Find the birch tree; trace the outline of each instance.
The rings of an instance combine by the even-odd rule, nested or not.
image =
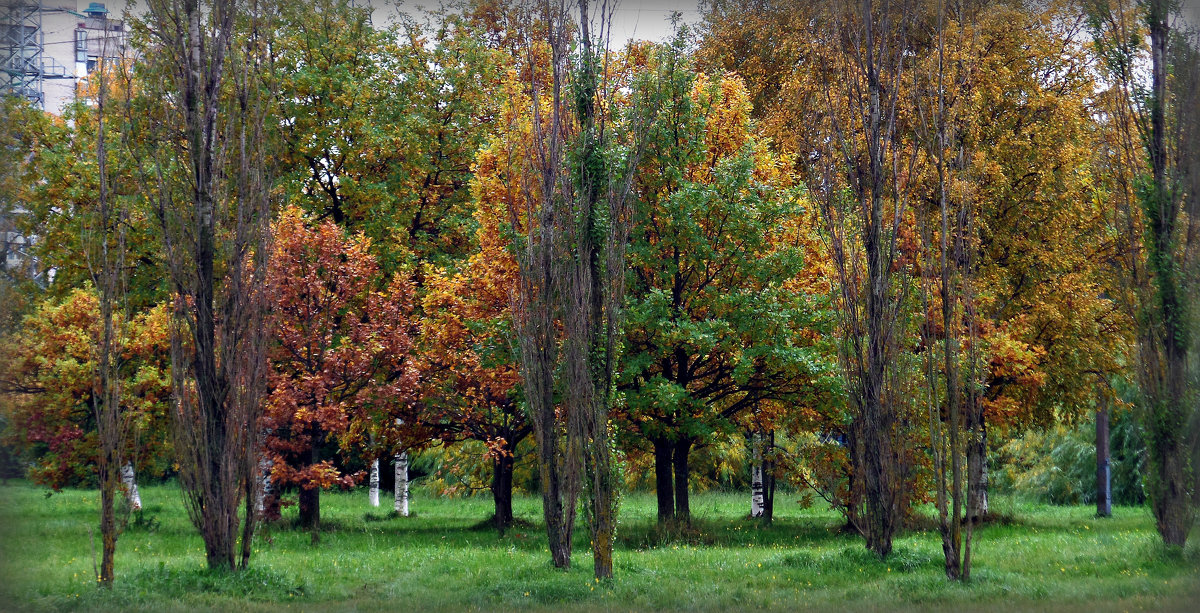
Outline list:
[[[395,455],[394,462],[395,476],[394,511],[402,517],[408,517],[410,513],[409,508],[409,480],[408,465],[409,461],[407,452],[403,452]]]

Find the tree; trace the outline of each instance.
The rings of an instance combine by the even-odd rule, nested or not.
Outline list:
[[[40,277],[41,285],[50,285],[48,293],[29,285],[27,291],[62,297],[67,290],[88,285],[96,290],[100,333],[95,338],[90,399],[94,415],[86,429],[94,432],[98,450],[92,461],[99,476],[101,553],[97,580],[103,588],[113,584],[115,547],[124,519],[117,516],[116,501],[127,466],[131,485],[133,470],[125,455],[133,416],[122,401],[124,328],[131,318],[118,316],[122,310],[135,311],[149,297],[140,290],[131,295],[129,258],[145,255],[146,247],[131,251],[127,236],[144,237],[145,219],[132,213],[133,185],[128,157],[122,154],[121,103],[130,101],[131,83],[126,49],[108,48],[101,55],[110,59],[101,64],[81,87],[79,99],[66,110],[70,121],[65,124],[31,117],[19,137],[28,144],[25,157],[13,165],[12,175],[27,184],[12,194],[21,196],[21,210],[5,233],[17,230],[26,237],[47,236],[51,241],[34,241],[20,257],[27,262],[30,282]],[[146,278],[139,274],[135,280],[141,290]]]
[[[372,250],[385,274],[409,268],[418,287],[423,286],[426,270],[444,267],[470,254],[473,225],[469,187],[472,161],[488,133],[495,113],[496,99],[492,94],[500,76],[499,62],[470,25],[454,15],[444,15],[439,27],[425,28],[409,20],[394,28],[376,28],[371,21],[371,11],[348,0],[323,0],[284,6],[274,68],[280,116],[284,118],[281,180],[296,203],[318,219],[328,218],[371,239]]]
[[[1079,22],[1069,7],[1053,3],[1037,11],[1003,2],[953,5],[975,23],[948,39],[947,75],[954,82],[946,113],[954,118],[952,150],[964,152],[947,157],[954,203],[968,197],[974,204],[972,239],[964,246],[979,341],[981,413],[972,412],[972,428],[983,432],[969,442],[970,517],[986,517],[988,429],[1007,434],[1093,409],[1097,379],[1119,371],[1128,343],[1128,319],[1113,303],[1124,291],[1106,263],[1120,258],[1120,240],[1113,240],[1094,195],[1107,175],[1088,171],[1089,157],[1096,148],[1088,105],[1095,84],[1075,36]],[[838,98],[826,85],[841,79],[830,67],[845,46],[827,34],[812,7],[804,3],[716,2],[708,13],[705,40],[698,53],[701,64],[736,71],[745,78],[761,129],[779,151],[795,151],[794,163],[814,191],[830,182],[820,176],[830,160],[830,128],[825,109]],[[913,50],[897,101],[896,146],[906,155],[899,166],[897,195],[929,206],[900,219],[900,265],[921,269],[916,223],[938,208],[936,164],[931,155],[923,157],[934,101],[917,104],[922,88],[932,91],[926,78],[937,55],[934,4],[916,5],[907,31]],[[923,423],[913,406],[902,407],[902,423]],[[910,300],[903,317],[922,317]],[[923,456],[910,444],[903,453],[919,461]],[[914,364],[907,381],[918,381],[920,367]],[[944,342],[938,323],[933,337]],[[906,361],[919,357],[905,349]],[[909,348],[924,346],[914,337]],[[900,274],[901,287],[911,283]],[[940,298],[930,306],[940,311]],[[959,74],[968,77],[959,88]]]
[[[30,464],[29,479],[54,490],[84,485],[95,485],[100,447],[93,401],[93,377],[97,362],[95,348],[101,340],[103,330],[97,293],[88,287],[71,291],[63,299],[47,299],[25,318],[20,329],[0,341],[0,386],[9,423],[8,442],[22,450]],[[164,304],[126,319],[125,312],[115,311],[113,328],[123,333],[115,336],[122,414],[131,422],[132,434],[125,437],[120,456],[132,460],[140,473],[159,476],[170,470],[173,454],[169,425],[171,382],[168,333],[169,311]]]
[[[347,239],[341,228],[329,220],[308,226],[298,209],[289,207],[274,226],[275,244],[266,277],[270,303],[274,305],[269,322],[272,337],[277,339],[270,350],[271,375],[261,426],[266,435],[265,450],[272,461],[271,478],[274,488],[299,487],[300,523],[317,534],[320,520],[320,490],[335,485],[351,486],[359,476],[343,474],[322,452],[328,441],[347,451],[358,440],[353,434],[371,429],[373,424],[390,424],[416,391],[418,376],[410,356],[412,349],[409,318],[412,307],[412,287],[402,275],[395,275],[384,292],[370,289],[379,272],[375,260],[369,253],[369,240],[359,235]]]
[[[661,113],[647,135],[647,148],[634,185],[640,196],[630,249],[631,284],[620,387],[626,394],[625,422],[653,446],[659,521],[690,522],[688,458],[693,448],[733,431],[739,416],[768,402],[796,399],[821,371],[821,357],[812,349],[812,335],[823,327],[810,279],[803,276],[807,258],[815,254],[816,240],[800,192],[790,185],[791,178],[765,141],[755,138],[748,93],[737,77],[711,78],[696,74],[682,55],[682,38],[661,52],[662,72]]]
[[[916,267],[925,318],[919,329],[924,356],[931,453],[936,491],[935,502],[947,577],[953,580],[969,580],[972,528],[969,522],[964,539],[962,527],[969,487],[965,475],[981,457],[969,454],[967,449],[981,446],[982,407],[979,394],[980,347],[973,288],[975,277],[972,254],[980,208],[968,179],[974,159],[963,134],[969,129],[972,93],[977,73],[974,63],[975,15],[959,6],[949,9],[939,1],[933,35],[937,45],[934,56],[918,64],[914,94],[919,120],[914,127],[914,138],[929,161],[921,167],[931,174],[924,206],[913,207],[920,233],[921,266]],[[935,349],[939,335],[942,344],[940,359]]]
[[[172,373],[176,399],[172,422],[183,490],[189,515],[204,539],[207,564],[212,569],[246,568],[249,560],[254,526],[258,459],[255,430],[266,381],[263,275],[266,269],[272,182],[264,161],[268,158],[268,99],[261,73],[271,27],[265,20],[269,8],[255,1],[245,4],[227,0],[150,1],[145,21],[136,26],[144,58],[139,65],[145,90],[137,108],[145,111],[129,129],[146,131],[154,144],[138,151],[142,184],[151,201],[161,230],[173,296],[171,336]]]
[[[111,588],[114,580],[114,556],[119,530],[114,506],[118,488],[123,478],[126,463],[122,453],[130,422],[128,414],[121,411],[119,335],[123,332],[115,324],[115,310],[122,307],[127,292],[125,266],[127,208],[109,193],[110,183],[107,148],[106,115],[109,96],[108,72],[114,68],[103,63],[94,74],[96,81],[96,154],[98,181],[97,206],[94,217],[87,221],[89,238],[85,242],[89,274],[98,291],[101,325],[101,334],[95,348],[96,356],[92,396],[99,442],[98,467],[101,495],[100,528],[102,545],[101,562],[98,580],[101,586]],[[127,494],[132,501],[137,492],[130,486]],[[104,49],[102,58],[117,51]]]
[[[1200,234],[1200,172],[1197,168],[1200,121],[1195,107],[1200,103],[1200,45],[1194,36],[1177,30],[1174,17],[1179,5],[1167,0],[1145,0],[1134,7],[1127,3],[1096,0],[1087,4],[1096,52],[1115,91],[1110,103],[1109,128],[1117,133],[1111,152],[1122,179],[1112,195],[1131,249],[1124,272],[1133,289],[1129,307],[1134,318],[1137,342],[1138,411],[1145,433],[1148,461],[1147,492],[1163,543],[1183,547],[1192,525],[1195,482],[1190,475],[1197,434],[1193,420],[1196,398],[1192,332],[1195,328],[1194,309],[1200,264],[1195,238]]]
[[[577,53],[570,53],[572,19],[565,2],[541,2],[536,45],[529,45],[531,77],[524,99],[530,106],[529,176],[522,187],[529,190],[524,209],[511,211],[512,226],[525,230],[516,253],[520,278],[514,312],[523,382],[538,442],[546,523],[555,566],[568,567],[575,500],[580,492],[587,493],[585,512],[591,533],[595,577],[611,578],[616,506],[609,414],[615,402],[614,376],[619,349],[632,172],[642,148],[638,136],[650,119],[645,107],[620,101],[621,84],[604,42],[611,17],[605,5],[595,19],[600,26],[593,32],[588,0],[579,0]],[[556,413],[556,392],[561,392],[562,421]],[[566,430],[565,449],[559,449],[560,430]],[[549,60],[545,74],[538,71],[540,60]],[[632,113],[618,120],[626,107]]]
[[[474,440],[485,443],[493,468],[491,487],[495,508],[494,523],[502,533],[513,521],[512,500],[513,472],[519,444],[532,434],[532,427],[520,402],[519,376],[512,348],[511,291],[517,280],[516,263],[501,228],[508,209],[497,172],[505,160],[497,159],[495,147],[482,150],[476,160],[477,236],[479,251],[468,259],[461,271],[452,275],[435,275],[428,280],[424,306],[421,365],[425,394],[419,419],[447,442]]]
[[[861,513],[851,514],[871,551],[886,558],[903,514],[901,486],[905,470],[897,419],[905,399],[899,394],[897,358],[902,332],[900,323],[905,294],[903,275],[897,275],[898,244],[908,198],[900,187],[900,169],[908,162],[900,145],[898,101],[905,86],[906,58],[912,51],[909,31],[916,13],[910,4],[861,2],[857,8],[839,2],[813,14],[816,30],[808,33],[823,42],[817,56],[827,61],[825,70],[845,70],[845,77],[824,81],[842,83],[821,93],[807,92],[822,111],[818,123],[823,142],[813,151],[819,158],[806,181],[816,194],[838,282],[838,325],[843,341],[839,356],[855,409],[848,434],[855,497],[861,494]],[[823,81],[817,76],[808,85],[814,88]]]

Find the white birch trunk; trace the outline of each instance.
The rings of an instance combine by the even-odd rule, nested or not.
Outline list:
[[[762,517],[764,509],[764,495],[763,474],[761,464],[754,464],[752,472],[752,486],[751,517]]]
[[[762,465],[762,446],[761,437],[757,434],[753,434],[752,481],[751,512],[751,517],[762,517],[764,509],[764,489]]]
[[[402,453],[395,456],[395,511],[405,517],[409,517],[409,498],[408,475],[408,458],[407,453]]]
[[[265,502],[266,498],[271,492],[271,483],[270,474],[272,466],[272,461],[266,457],[261,457],[259,464],[259,468],[261,484],[257,494],[256,507],[257,511],[261,514],[265,511]]]
[[[369,499],[371,507],[376,507],[380,506],[379,486],[380,484],[380,463],[378,457],[372,461],[369,479]]]
[[[126,495],[132,511],[139,511],[143,508],[135,477],[135,471],[131,462],[127,462],[123,467],[121,473],[122,481],[126,489]]]
[[[394,508],[395,512],[404,517],[409,517],[408,459],[407,452],[395,455],[395,495]],[[395,422],[397,427],[402,426],[404,420],[397,418]],[[397,446],[401,441],[397,439]]]

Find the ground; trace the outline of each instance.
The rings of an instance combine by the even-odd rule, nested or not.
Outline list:
[[[413,496],[414,518],[393,517],[389,507],[370,508],[365,491],[326,493],[321,500],[325,528],[319,543],[286,522],[264,528],[258,535],[250,571],[226,576],[203,571],[203,544],[184,513],[180,491],[173,484],[143,487],[144,514],[120,538],[116,562],[117,584],[111,592],[95,588],[93,562],[98,496],[94,491],[70,490],[50,495],[42,488],[15,481],[0,489],[0,610],[242,611],[617,610],[1036,610],[1075,611],[1191,610],[1200,600],[1200,531],[1194,531],[1186,550],[1167,550],[1160,544],[1147,508],[1116,508],[1112,518],[1096,519],[1093,508],[1031,505],[995,496],[992,506],[1009,520],[978,529],[971,582],[965,586],[945,581],[937,532],[910,531],[897,539],[893,555],[881,562],[866,551],[860,538],[839,531],[838,516],[827,510],[802,508],[781,492],[774,526],[764,530],[748,517],[748,494],[705,493],[693,496],[694,531],[664,535],[655,528],[653,493],[626,494],[622,499],[614,581],[594,582],[585,529],[577,530],[573,568],[564,572],[550,567],[537,498],[517,497],[514,511],[525,524],[503,536],[481,525],[491,512],[489,497],[449,499]]]

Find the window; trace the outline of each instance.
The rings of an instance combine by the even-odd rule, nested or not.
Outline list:
[[[76,62],[85,62],[88,60],[87,49],[87,31],[83,29],[77,29],[75,32],[75,40]]]

